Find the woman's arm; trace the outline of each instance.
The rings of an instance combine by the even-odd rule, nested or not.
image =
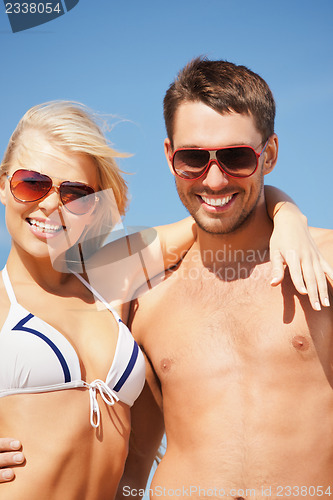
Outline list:
[[[192,217],[188,217],[180,221],[171,224],[155,227],[159,238],[164,262],[165,269],[167,269],[178,263],[184,256],[192,245],[196,237],[196,225]]]
[[[333,280],[333,269],[323,257],[319,251],[310,233],[306,217],[288,195],[276,187],[270,186],[265,186],[265,192],[267,211],[274,224],[274,228],[270,242],[270,252],[272,264],[272,286],[276,286],[283,281],[285,267],[288,266],[291,278],[298,292],[302,294],[308,294],[312,307],[316,310],[320,310],[320,301],[323,306],[329,306],[329,299],[326,276]],[[163,226],[156,227],[162,251],[164,262],[164,267],[167,268],[177,263],[184,255],[192,244],[196,236],[196,227],[193,218],[189,217],[176,223]]]
[[[163,276],[164,270],[176,265],[182,258],[193,243],[196,236],[196,226],[192,218],[189,217],[178,222],[171,224],[154,228],[146,228],[141,231],[119,239],[105,246],[86,263],[86,269],[91,285],[109,302],[116,300],[126,303],[136,296],[137,291],[145,289],[146,285],[150,288],[152,280],[157,276]],[[333,270],[321,255],[310,235],[306,217],[300,211],[288,195],[278,189],[270,186],[265,186],[265,193],[268,213],[274,222],[274,229],[270,243],[270,250],[272,265],[272,286],[279,285],[283,281],[285,265],[289,267],[290,275],[299,293],[308,294],[313,308],[319,311],[321,302],[325,307],[328,303],[328,294],[325,273],[332,278]]]
[[[265,186],[265,194],[268,213],[274,223],[274,229],[270,242],[270,251],[272,266],[272,286],[276,286],[282,282],[286,265],[288,266],[291,277],[298,292],[302,294],[308,294],[312,307],[316,310],[321,310],[320,301],[323,306],[329,306],[327,282],[325,274],[331,279],[333,278],[333,269],[321,255],[311,236],[305,215],[300,211],[291,198],[282,191],[272,186]]]
[[[107,302],[119,301],[125,304],[150,287],[153,279],[163,279],[165,270],[177,264],[183,257],[194,241],[196,232],[193,219],[189,217],[178,222],[159,227],[147,228],[124,236],[125,231],[119,232],[119,238],[107,244],[88,260],[85,260],[85,271],[92,287],[100,293]]]

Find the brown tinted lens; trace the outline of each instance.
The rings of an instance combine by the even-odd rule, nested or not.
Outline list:
[[[84,214],[88,212],[94,207],[95,203],[95,193],[94,189],[87,185],[82,183],[71,182],[69,181],[64,181],[60,186],[60,195],[62,203],[66,206],[66,209],[75,214],[80,215]]]
[[[173,167],[177,175],[183,178],[190,179],[194,179],[200,176],[203,171],[207,165],[209,161],[210,155],[208,151],[203,150],[189,149],[175,151],[173,159]]]
[[[23,169],[15,172],[12,176],[10,183],[11,191],[13,195],[17,200],[25,202],[29,202],[36,201],[44,197],[52,187],[52,181],[49,177],[34,171],[24,170]]]
[[[220,165],[225,172],[237,177],[245,177],[251,175],[255,171],[257,164],[257,159],[254,151],[249,147],[234,147],[218,150],[216,153],[216,157]]]

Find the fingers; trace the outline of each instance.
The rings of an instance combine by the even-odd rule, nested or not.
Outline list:
[[[271,286],[275,286],[279,285],[283,281],[284,275],[285,266],[284,264],[284,260],[280,252],[279,251],[275,251],[271,256],[272,268],[272,275]]]
[[[279,284],[283,281],[284,273],[284,268],[287,264],[289,268],[290,276],[297,291],[301,294],[308,294],[312,308],[317,311],[321,311],[321,305],[325,307],[331,306],[330,305],[326,275],[329,277],[333,270],[322,257],[318,257],[318,253],[311,253],[301,258],[296,252],[291,251],[286,253],[285,257],[276,251],[271,258],[273,268],[271,285],[275,286]]]
[[[285,261],[289,268],[290,276],[295,287],[298,292],[303,295],[308,293],[303,277],[304,277],[303,271],[303,267],[300,259],[296,256],[295,252],[292,251],[287,253]],[[308,274],[308,284],[310,285],[312,284],[309,273]]]
[[[314,310],[319,311],[321,310],[321,308],[318,291],[318,283],[320,282],[322,292],[323,290],[322,276],[324,276],[322,270],[314,263],[308,261],[302,263],[302,271],[304,279],[306,292],[308,294],[311,305]],[[327,286],[326,288],[326,294],[327,292]]]
[[[328,308],[330,305],[328,289],[328,285],[325,273],[327,270],[330,274],[331,268],[322,257],[316,253],[309,258],[302,261],[302,271],[308,295],[313,309],[320,311],[321,309],[321,305]]]
[[[10,469],[4,469],[0,471],[0,483],[7,482],[13,480],[15,476],[14,472]]]
[[[302,294],[308,294],[311,305],[317,311],[321,310],[321,305],[326,307],[329,306],[329,299],[327,279],[333,281],[333,269],[322,256],[314,240],[308,227],[306,219],[295,206],[286,203],[275,213],[274,222],[274,229],[270,241],[270,246],[271,258],[273,269],[271,285],[276,286],[282,282],[284,275],[284,267],[289,265],[290,276],[298,292]]]
[[[21,446],[21,442],[13,438],[8,437],[10,438],[0,438],[0,453],[5,452],[7,452],[15,450],[20,450],[22,445]],[[1,465],[1,457],[4,456],[0,454],[0,467]]]
[[[330,305],[328,289],[328,284],[327,279],[325,273],[326,265],[328,270],[327,276],[330,277],[329,272],[329,267],[324,259],[319,259],[314,265],[314,267],[319,295],[321,304],[325,307],[329,307]]]
[[[325,259],[324,260],[320,254],[320,264],[326,276],[333,282],[333,268],[329,265]]]
[[[7,467],[9,467],[22,464],[24,461],[24,456],[21,451],[21,444],[19,441],[12,438],[0,438],[0,483],[9,481],[14,479],[15,475],[12,469]]]

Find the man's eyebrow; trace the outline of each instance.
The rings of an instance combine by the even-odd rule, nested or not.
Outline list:
[[[174,149],[176,150],[177,149],[191,149],[195,148],[196,149],[200,147],[194,144],[183,144],[185,145],[176,146],[178,147]]]
[[[195,144],[187,144],[175,147],[174,150],[181,149],[222,149],[230,147],[243,146],[249,146],[250,144],[246,142],[234,142],[236,143],[231,143],[227,145],[223,146],[219,146],[215,148],[211,148],[199,146]]]

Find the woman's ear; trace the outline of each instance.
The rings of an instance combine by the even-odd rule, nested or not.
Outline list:
[[[6,205],[6,175],[4,174],[3,173],[0,177],[0,201],[5,207]]]
[[[101,202],[101,198],[97,195],[95,195],[95,205],[93,209],[87,214],[85,214],[86,224],[84,231],[83,229],[83,234],[88,230],[91,225],[96,224],[97,219],[103,209],[103,203]],[[93,195],[88,195],[91,196]]]
[[[170,170],[173,175],[175,175],[173,170],[171,161],[172,155],[172,150],[171,143],[169,138],[166,138],[164,141],[164,150],[165,154],[169,167]]]
[[[276,134],[273,134],[268,140],[266,148],[264,153],[263,174],[266,175],[271,172],[274,168],[277,162],[278,154],[278,138]]]

